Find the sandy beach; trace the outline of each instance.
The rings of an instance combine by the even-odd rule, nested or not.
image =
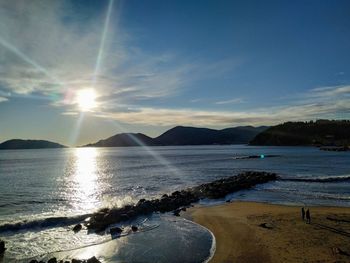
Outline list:
[[[186,215],[196,222],[211,230],[216,237],[216,251],[211,261],[213,263],[218,262],[222,263],[237,262],[241,263],[266,262],[350,262],[350,208],[332,207],[310,207],[312,223],[307,225],[301,218],[301,207],[285,206],[251,202],[233,202],[217,206],[203,207],[196,207],[189,209]]]

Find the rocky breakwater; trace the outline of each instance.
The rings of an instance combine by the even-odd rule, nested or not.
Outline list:
[[[177,215],[180,209],[205,198],[213,199],[218,198],[223,198],[228,194],[233,192],[250,188],[258,184],[264,183],[278,179],[278,177],[275,173],[259,172],[245,172],[234,176],[228,177],[208,183],[202,184],[198,186],[190,188],[180,191],[176,191],[169,195],[165,194],[159,199],[150,200],[142,199],[135,205],[128,205],[121,208],[103,209],[91,216],[86,222],[87,229],[98,232],[106,230],[106,227],[112,224],[133,219],[139,216],[149,214],[155,212],[161,212],[161,213],[173,211]]]

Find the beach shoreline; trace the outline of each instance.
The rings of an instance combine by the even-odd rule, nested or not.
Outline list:
[[[187,210],[183,217],[188,218],[210,230],[214,234],[216,242],[216,249],[214,255],[209,262],[213,263],[220,262],[305,262],[350,262],[350,207],[335,207],[315,206],[309,207],[311,214],[311,225],[301,219],[301,206],[276,205],[265,203],[236,201],[214,206],[196,206]]]

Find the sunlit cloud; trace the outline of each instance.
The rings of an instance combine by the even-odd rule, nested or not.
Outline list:
[[[8,101],[8,98],[4,97],[0,97],[0,102]]]
[[[287,121],[295,121],[316,119],[323,118],[345,119],[350,117],[350,91],[348,86],[339,87],[338,85],[334,87],[318,88],[304,94],[302,99],[298,99],[288,105],[284,105],[260,108],[258,107],[252,108],[245,111],[223,111],[190,109],[173,109],[144,107],[119,109],[119,111],[102,113],[98,114],[99,117],[108,118],[130,123],[148,125],[158,125],[162,126],[181,125],[224,127],[239,125],[271,125]]]

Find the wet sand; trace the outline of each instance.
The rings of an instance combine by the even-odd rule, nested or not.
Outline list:
[[[285,206],[251,202],[233,202],[217,206],[203,207],[196,207],[189,209],[185,215],[212,231],[216,239],[216,250],[211,262],[227,263],[232,262],[246,263],[263,262],[340,262],[350,262],[350,208],[332,207],[310,207],[312,223],[307,225],[301,218],[301,207]],[[265,224],[265,228],[260,225]]]

